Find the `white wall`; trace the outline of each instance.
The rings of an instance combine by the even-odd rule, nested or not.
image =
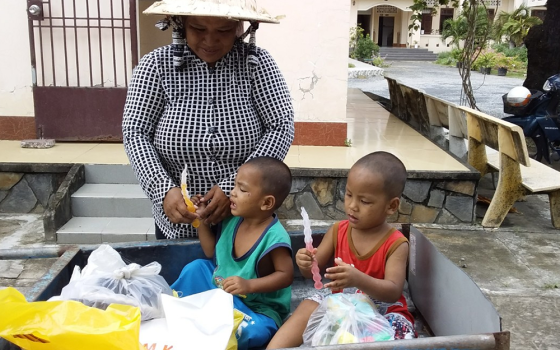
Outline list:
[[[337,0],[302,0],[259,0],[259,4],[274,16],[285,15],[280,24],[262,24],[256,35],[257,45],[268,50],[276,60],[286,79],[293,98],[297,121],[330,122],[345,121],[347,87],[350,2]]]
[[[280,24],[262,24],[257,34],[257,45],[269,50],[278,63],[286,79],[294,100],[297,121],[341,121],[345,121],[347,84],[347,64],[350,9],[351,3],[347,1],[331,0],[326,1],[312,0],[303,2],[296,0],[286,0],[281,2],[270,0],[260,0],[259,4],[265,8],[273,15],[285,15]],[[0,44],[3,50],[8,50],[9,54],[5,54],[0,57],[0,116],[34,116],[26,0],[0,1]],[[69,80],[71,87],[74,82]]]
[[[547,1],[547,0],[520,0],[523,2],[529,7],[541,6],[545,6]],[[553,0],[548,0],[550,1],[555,1]]]
[[[0,45],[2,52],[0,59],[0,116],[20,116],[25,117],[34,116],[34,112],[32,90],[32,83],[31,64],[27,23],[27,0],[11,0],[9,1],[1,1],[0,8]]]

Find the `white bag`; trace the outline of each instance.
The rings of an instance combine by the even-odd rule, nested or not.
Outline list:
[[[148,350],[162,350],[166,349],[181,350],[203,349],[208,350],[224,350],[232,333],[234,323],[233,310],[233,298],[231,294],[224,292],[221,288],[208,291],[181,298],[162,295],[163,306],[165,313],[165,319],[158,319],[142,322],[140,329],[140,341]]]
[[[119,254],[110,245],[102,245],[91,253],[87,264],[82,271],[76,266],[71,277],[69,284],[63,288],[60,296],[60,300],[76,300],[90,306],[102,309],[113,303],[137,306],[141,309],[142,320],[163,317],[160,294],[172,295],[172,291],[167,282],[159,274],[161,267],[159,263],[153,262],[143,267],[137,264],[126,265]]]

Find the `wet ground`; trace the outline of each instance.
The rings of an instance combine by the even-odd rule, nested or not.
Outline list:
[[[479,224],[460,226],[416,225],[435,245],[443,253],[473,279],[496,307],[502,318],[503,329],[511,332],[511,349],[560,349],[560,257],[560,231],[551,226],[548,197],[533,195],[515,204],[515,213],[508,214],[500,229],[485,230]],[[413,85],[439,97],[457,102],[460,82],[456,69],[437,66],[431,63],[400,62],[387,69],[385,74],[395,76],[407,84]],[[0,214],[0,249],[8,249],[13,252],[22,247],[44,247],[42,217],[37,214],[14,215]],[[0,286],[15,286],[24,292],[51,266],[53,259],[0,260]],[[523,80],[492,76],[483,77],[480,73],[473,73],[473,86],[479,87],[475,93],[481,109],[489,114],[498,115],[501,109],[501,95],[514,86],[521,84]],[[388,97],[387,86],[383,78],[375,77],[367,79],[351,79],[348,85]],[[492,178],[488,175],[481,180],[478,193],[491,199],[493,192]],[[481,203],[477,205],[478,224],[484,214],[486,206]],[[553,166],[558,169],[558,161]]]

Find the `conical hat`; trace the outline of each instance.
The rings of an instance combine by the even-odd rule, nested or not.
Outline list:
[[[263,9],[258,7],[255,0],[163,0],[155,2],[142,13],[147,14],[173,15],[180,16],[199,16],[222,17],[232,19],[251,21],[255,21],[265,23],[279,23],[278,18],[273,17]]]

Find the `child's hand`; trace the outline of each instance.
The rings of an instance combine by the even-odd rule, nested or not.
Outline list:
[[[249,281],[245,279],[238,276],[231,276],[223,280],[222,286],[223,290],[231,294],[236,295],[246,295],[251,293],[249,287]]]
[[[352,265],[344,262],[339,258],[335,258],[335,264],[338,266],[331,267],[326,270],[325,278],[332,280],[324,286],[327,288],[329,288],[333,291],[339,291],[345,288],[349,287],[353,287],[357,284],[355,282],[361,273],[361,272]]]
[[[309,252],[306,248],[302,248],[297,251],[296,256],[296,263],[300,269],[307,270],[311,270],[313,260],[317,250],[315,247],[313,250],[313,252]]]
[[[193,196],[190,198],[193,203],[197,208],[201,208],[203,205],[205,208],[206,204],[201,201],[202,197],[204,197],[200,194],[196,194],[198,195]]]

